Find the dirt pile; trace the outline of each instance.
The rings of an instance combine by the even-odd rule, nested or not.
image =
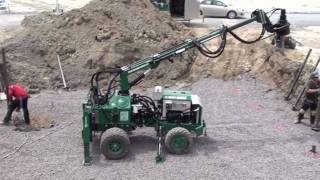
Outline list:
[[[62,16],[57,16],[47,13],[43,13],[39,15],[27,17],[22,23],[25,29],[24,32],[8,42],[6,46],[10,71],[15,76],[11,76],[12,81],[20,83],[30,88],[52,88],[62,86],[57,59],[58,54],[60,57],[68,85],[72,88],[88,86],[91,75],[98,70],[102,70],[107,67],[113,67],[125,65],[147,56],[154,54],[183,40],[192,36],[189,30],[182,25],[172,20],[170,16],[155,9],[149,0],[94,0],[83,8],[70,11]],[[181,56],[174,58],[175,64],[173,67],[169,62],[162,63],[158,69],[154,71],[149,78],[149,82],[159,78],[164,82],[169,83],[187,73],[193,62],[195,51],[190,51]]]
[[[206,77],[213,76],[217,78],[221,78],[226,80],[232,78],[236,78],[238,75],[255,70],[260,68],[259,65],[267,59],[271,54],[271,48],[268,43],[264,41],[260,41],[256,43],[248,45],[242,43],[235,39],[229,35],[227,39],[227,44],[223,53],[217,58],[213,59],[204,57],[203,55],[199,56],[195,63],[191,77],[193,79],[197,79],[199,75]],[[256,38],[259,32],[252,29],[242,32],[237,33],[242,37],[246,39],[252,39]],[[206,44],[210,49],[215,50],[220,43],[220,39],[216,39]],[[207,29],[202,29],[197,32],[203,34],[209,33]]]
[[[286,93],[289,89],[290,85],[298,71],[304,58],[303,54],[296,50],[291,50],[287,49],[282,53],[271,45],[270,44],[270,40],[265,40],[257,42],[256,43],[247,45],[242,43],[230,36],[228,36],[227,44],[225,50],[222,55],[215,59],[210,59],[200,55],[195,62],[192,68],[192,72],[189,78],[190,81],[196,81],[204,77],[208,77],[212,76],[216,78],[221,78],[227,80],[241,78],[241,74],[249,72],[261,76],[265,77],[265,81],[269,81],[274,87],[279,89]],[[255,39],[260,34],[259,30],[250,28],[248,29],[242,29],[237,32],[242,38],[249,40]],[[312,64],[307,65],[302,74],[302,77],[298,83],[298,89],[295,95],[296,96],[308,78],[312,67]],[[211,49],[215,49],[220,44],[219,40],[214,40],[207,44]],[[197,29],[198,35],[199,35],[208,33],[209,29]]]

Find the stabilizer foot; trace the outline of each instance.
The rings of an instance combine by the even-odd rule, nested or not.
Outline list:
[[[156,163],[161,163],[165,161],[165,158],[163,156],[159,155],[157,155],[156,158]]]
[[[92,161],[90,160],[88,161],[83,161],[83,165],[86,166],[91,166],[92,165]]]

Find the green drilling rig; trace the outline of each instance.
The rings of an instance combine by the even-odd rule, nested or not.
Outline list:
[[[96,133],[100,133],[100,149],[104,156],[108,159],[114,160],[123,158],[128,154],[130,147],[129,133],[140,127],[151,127],[155,129],[158,139],[158,147],[156,161],[160,162],[164,160],[164,146],[169,153],[177,154],[184,154],[188,152],[192,146],[193,139],[191,135],[201,136],[205,134],[206,125],[203,116],[203,109],[198,96],[188,91],[176,91],[163,88],[159,86],[155,87],[152,98],[144,95],[134,94],[130,94],[130,89],[139,83],[146,77],[150,70],[157,68],[160,63],[172,57],[180,54],[192,48],[196,48],[204,55],[209,58],[215,58],[222,54],[227,42],[227,35],[230,34],[241,42],[249,44],[254,43],[262,39],[266,31],[275,35],[279,40],[290,33],[290,25],[286,19],[286,14],[285,9],[275,9],[267,13],[262,10],[257,10],[252,13],[251,18],[230,27],[222,26],[221,28],[201,37],[186,40],[176,46],[130,64],[119,68],[108,68],[92,75],[91,82],[91,87],[85,102],[83,104],[83,127],[82,134],[84,149],[84,165],[90,165],[92,160],[90,149],[91,142]],[[260,35],[257,39],[250,41],[241,38],[232,31],[243,26],[255,22],[261,23],[262,31]],[[215,38],[221,38],[221,43],[217,49],[213,51],[206,47],[205,43]],[[110,80],[104,92],[99,84],[102,74],[109,74]],[[268,13],[273,14],[277,11],[281,11],[280,19],[275,25],[269,20]],[[130,81],[129,76],[138,73],[137,77]],[[138,74],[143,70],[145,72]]]

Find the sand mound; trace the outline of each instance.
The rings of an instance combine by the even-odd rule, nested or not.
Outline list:
[[[57,62],[57,53],[60,57],[68,85],[72,88],[88,86],[91,75],[98,70],[102,70],[106,67],[113,67],[125,65],[144,57],[150,56],[183,40],[191,37],[190,31],[180,24],[172,20],[170,16],[155,9],[149,0],[94,0],[86,6],[80,9],[73,10],[62,16],[57,16],[47,13],[43,13],[39,15],[27,17],[22,24],[25,28],[24,32],[8,42],[6,48],[8,52],[8,58],[10,71],[13,75],[11,77],[12,81],[20,83],[30,88],[50,88],[59,87],[62,85]],[[160,67],[148,78],[150,83],[155,79],[161,78],[163,82],[169,83],[187,73],[193,63],[194,51],[190,51],[181,56],[175,57],[175,66],[168,64],[169,62],[162,63]]]

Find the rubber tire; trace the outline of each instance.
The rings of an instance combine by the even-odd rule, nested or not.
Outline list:
[[[203,13],[200,9],[200,14],[202,17]]]
[[[237,17],[237,13],[234,11],[230,11],[229,13],[228,11],[227,17],[230,19],[235,19]],[[235,16],[231,16],[232,12],[234,15]]]
[[[128,134],[124,130],[120,128],[115,127],[113,128],[107,129],[103,134],[101,138],[100,145],[100,149],[102,153],[107,159],[116,160],[124,158],[128,153],[129,152],[130,142]],[[107,149],[107,145],[110,141],[114,141],[115,140],[120,141],[124,148],[124,151],[120,154],[116,155],[116,154],[109,153]]]
[[[193,138],[192,140],[191,133],[186,129],[181,127],[177,127],[172,129],[166,134],[165,140],[165,144],[166,148],[170,153],[175,154],[185,154],[189,152],[191,148],[193,143]],[[188,143],[188,147],[180,151],[177,151],[170,146],[171,141],[174,136],[177,136],[175,135],[179,135],[183,136],[187,139]]]

